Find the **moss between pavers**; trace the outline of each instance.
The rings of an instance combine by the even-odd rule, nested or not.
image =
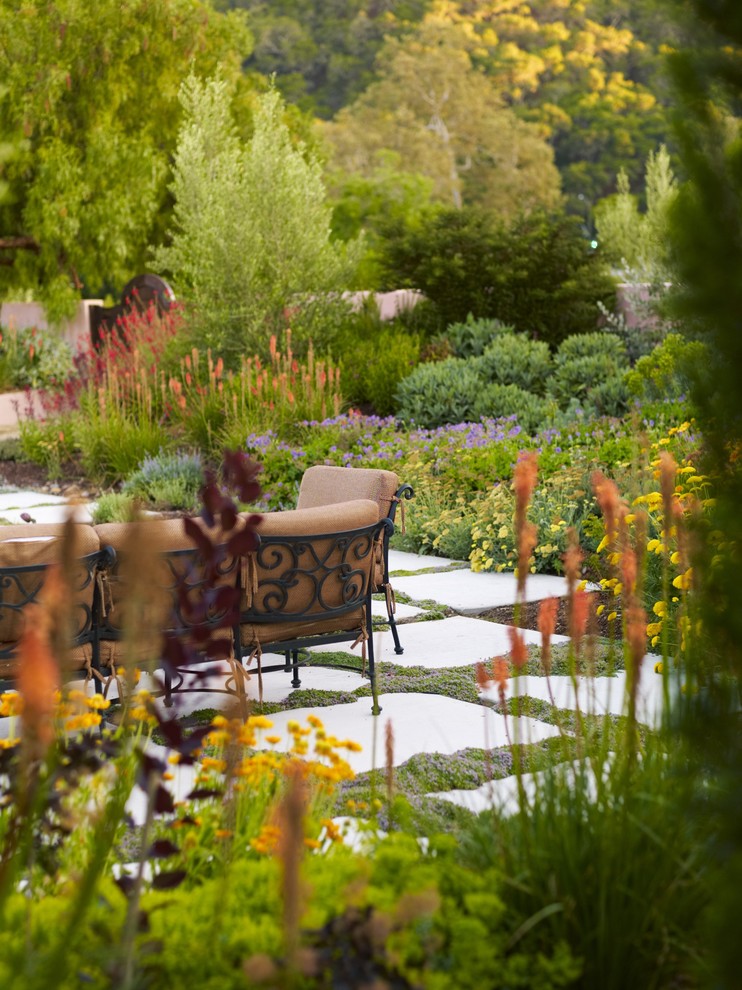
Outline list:
[[[474,748],[461,750],[453,754],[417,754],[393,770],[393,795],[404,797],[404,803],[394,799],[390,810],[388,799],[386,770],[382,768],[363,773],[341,785],[334,809],[336,815],[351,815],[361,818],[375,818],[379,827],[386,830],[404,825],[423,835],[452,830],[467,819],[474,817],[472,812],[443,799],[425,797],[428,793],[461,789],[473,790],[489,782],[513,775],[516,757],[522,772],[530,773],[545,769],[556,761],[570,759],[576,754],[573,740],[557,738],[517,747],[517,754],[509,746],[486,750]]]

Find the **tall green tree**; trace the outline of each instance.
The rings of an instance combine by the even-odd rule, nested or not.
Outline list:
[[[705,631],[688,674],[690,683],[680,727],[684,729],[699,781],[697,803],[687,811],[695,814],[713,838],[705,852],[707,867],[717,879],[707,920],[708,943],[716,969],[707,985],[726,990],[739,987],[742,957],[738,923],[742,906],[742,738],[740,734],[740,698],[742,694],[742,616],[737,591],[742,573],[742,459],[742,393],[739,376],[742,363],[742,25],[742,7],[734,0],[668,0],[668,8],[694,17],[693,46],[676,52],[671,61],[678,102],[676,127],[683,163],[690,180],[681,188],[674,211],[674,234],[679,292],[677,311],[692,334],[700,334],[709,346],[709,358],[694,390],[709,468],[715,480],[715,514],[712,527],[721,544],[706,550],[700,590],[705,604]]]
[[[227,81],[216,79],[204,82],[190,76],[180,91],[185,114],[176,151],[172,192],[176,201],[170,243],[155,251],[155,266],[171,274],[173,282],[189,307],[191,327],[198,343],[212,347],[233,364],[245,353],[267,353],[270,335],[287,328],[290,309],[293,330],[326,346],[337,327],[327,316],[335,298],[350,283],[357,258],[356,243],[331,242],[331,207],[327,202],[320,163],[301,143],[295,144],[284,119],[284,104],[274,88],[258,98],[251,138],[246,142],[239,136],[231,112],[231,92]]]
[[[200,0],[55,0],[0,0],[0,144],[7,152],[0,159],[0,181],[6,188],[0,208],[0,294],[31,293],[45,304],[52,319],[69,313],[84,290],[88,295],[119,289],[130,277],[143,269],[148,244],[158,236],[158,219],[166,212],[169,159],[174,149],[178,123],[177,89],[189,68],[210,74],[218,67],[236,77],[252,43],[242,14],[218,15]]]
[[[622,170],[617,177],[617,194],[599,202],[595,209],[595,222],[602,255],[628,280],[648,282],[665,281],[671,278],[671,256],[669,233],[669,214],[677,195],[677,186],[666,147],[662,145],[656,153],[651,153],[646,163],[645,180],[646,212],[640,212],[638,198],[630,192],[628,177]]]
[[[345,109],[324,129],[334,150],[334,162],[349,172],[373,173],[386,149],[394,150],[404,171],[418,171],[432,180],[437,199],[458,209],[465,204],[479,204],[506,216],[540,206],[553,207],[560,201],[559,178],[550,149],[535,125],[521,121],[503,102],[495,87],[473,67],[465,36],[458,27],[430,23],[403,41],[389,40],[380,58],[380,80],[370,86],[352,106]]]

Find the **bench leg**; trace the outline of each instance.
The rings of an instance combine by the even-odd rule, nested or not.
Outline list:
[[[172,696],[172,678],[170,673],[167,669],[163,669],[164,685],[164,704],[166,708],[171,708],[174,704]]]
[[[403,653],[404,649],[401,645],[394,615],[394,594],[390,584],[386,584],[384,587],[385,596],[388,618],[394,642],[394,647],[395,653],[399,655]]]
[[[301,681],[299,677],[299,667],[298,662],[299,650],[293,650],[291,652],[293,675],[291,684],[294,689],[301,687]]]
[[[373,634],[367,639],[368,655],[368,671],[372,694],[372,715],[378,716],[382,710],[378,702],[378,698],[375,671],[375,663],[373,639]]]

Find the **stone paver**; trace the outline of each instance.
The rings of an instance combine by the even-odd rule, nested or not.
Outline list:
[[[410,618],[416,618],[423,614],[423,610],[419,608],[403,603],[397,601],[396,606],[395,617],[397,621]],[[382,618],[388,622],[388,615],[385,602],[382,600],[372,600],[372,616],[375,618]]]
[[[430,569],[441,569],[456,565],[463,567],[467,566],[464,562],[433,556],[425,556],[401,551],[389,550],[389,570],[392,575],[396,572],[405,571],[424,571]],[[395,587],[397,583],[395,579],[394,583]]]
[[[15,491],[0,491],[0,514],[13,509],[26,509],[33,506],[47,506],[51,505],[58,506],[67,504],[67,498],[50,494],[41,494],[30,492],[13,490]]]
[[[390,571],[416,572],[408,576],[394,578],[394,588],[416,601],[432,600],[463,614],[446,619],[426,620],[424,610],[400,602],[397,607],[401,638],[404,654],[396,655],[390,631],[374,632],[376,658],[403,666],[437,668],[467,665],[509,652],[508,627],[471,617],[486,610],[515,603],[516,581],[512,574],[471,573],[461,562],[394,551],[390,552]],[[452,753],[470,747],[507,745],[506,719],[490,708],[432,694],[393,694],[380,697],[383,710],[379,719],[371,716],[371,698],[312,710],[323,720],[328,733],[360,743],[363,751],[347,754],[352,767],[359,772],[383,766],[385,726],[390,721],[394,731],[394,763],[401,764],[417,753]],[[23,511],[40,523],[66,520],[70,507],[63,497],[19,491],[0,493],[0,517],[19,522]],[[612,678],[578,679],[577,696],[581,710],[618,714],[624,711],[625,675],[621,672]],[[437,795],[477,811],[497,803],[508,808],[516,798],[515,780],[511,777],[472,791],[447,792]],[[351,693],[365,682],[357,672],[309,666],[301,670],[302,689]],[[662,678],[653,672],[654,657],[645,658],[638,701],[638,718],[648,724],[657,725],[661,714],[663,691]],[[532,718],[507,719],[510,737],[533,742],[559,734],[557,727]],[[562,577],[529,575],[525,599],[532,601],[566,594],[566,583]],[[230,706],[234,701],[223,694],[201,692],[182,696],[172,713]],[[291,695],[291,674],[278,671],[263,677],[263,699],[270,702],[281,702]],[[510,680],[507,691],[550,701],[549,688],[544,678],[530,677]],[[571,709],[575,704],[575,690],[570,678],[552,677],[550,686],[557,706]],[[288,719],[305,721],[310,709],[297,709],[273,715],[274,732],[285,737]],[[192,785],[192,773],[180,768],[173,783],[178,797],[185,797]],[[90,519],[91,503],[75,506],[78,519]],[[253,670],[247,688],[249,697],[258,698],[257,678]],[[385,602],[373,601],[374,618],[386,619]],[[143,806],[142,797],[134,794],[131,808],[137,821]],[[0,719],[0,738],[15,730],[9,719]],[[526,643],[539,643],[539,633],[523,630]],[[315,654],[348,648],[342,645],[315,648]],[[536,785],[527,778],[528,793]]]
[[[405,652],[399,656],[395,653],[391,632],[377,633],[373,636],[376,660],[392,662],[405,667],[420,666],[438,668],[469,665],[510,651],[510,643],[507,626],[479,619],[460,616],[450,618],[404,624],[399,629],[400,640]],[[540,633],[529,630],[522,630],[526,644],[540,643]],[[344,648],[340,646],[319,646],[312,649],[315,654]],[[567,637],[555,637],[554,642],[565,642]]]
[[[30,505],[23,508],[0,510],[0,517],[12,524],[21,524],[27,521],[20,518],[24,513],[29,515],[36,524],[64,523],[72,513],[77,522],[92,522],[93,503],[78,503],[72,504],[62,500],[57,504]],[[2,530],[0,526],[0,539],[2,539]]]
[[[405,594],[414,600],[433,600],[464,614],[477,614],[499,606],[512,605],[516,599],[516,580],[513,574],[476,573],[469,570],[458,570],[435,574],[424,574],[395,578],[393,583],[396,590]],[[567,591],[565,578],[559,576],[541,575],[530,575],[526,585],[526,601],[537,601],[551,596],[562,597]]]
[[[383,712],[376,718],[371,713],[371,697],[365,697],[354,703],[319,709],[297,709],[272,715],[273,728],[267,734],[281,734],[285,740],[276,748],[287,750],[292,743],[287,738],[286,724],[290,719],[305,724],[308,714],[315,714],[321,719],[328,734],[359,743],[363,748],[359,753],[348,752],[343,754],[356,772],[365,772],[385,765],[385,735],[387,722],[391,722],[394,734],[394,765],[399,765],[418,753],[452,754],[462,749],[507,745],[505,718],[486,707],[436,695],[408,693],[381,695],[379,699]],[[523,741],[535,742],[558,735],[558,728],[537,720],[525,718],[517,719],[509,718],[509,733],[518,732]]]

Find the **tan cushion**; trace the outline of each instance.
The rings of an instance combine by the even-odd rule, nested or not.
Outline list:
[[[171,609],[180,579],[193,567],[195,557],[186,554],[183,559],[167,555],[182,550],[195,550],[195,544],[185,531],[184,519],[143,519],[136,522],[103,524],[96,527],[101,543],[110,545],[117,551],[117,563],[114,573],[106,577],[106,617],[108,625],[119,631],[126,630],[128,642],[101,640],[101,663],[105,666],[116,665],[128,658],[137,664],[159,660],[162,632],[170,626]],[[238,567],[229,561],[225,563],[226,574],[217,581],[217,585],[237,583]],[[213,537],[220,538],[218,531],[209,531],[199,516],[196,523]],[[202,593],[198,586],[189,591],[192,600],[197,600]],[[225,634],[220,630],[210,637],[223,638]],[[126,604],[132,608],[130,618],[126,618]]]
[[[333,633],[361,631],[365,611],[361,608],[338,618],[311,621],[274,623],[244,623],[240,628],[242,647],[249,650],[259,644],[264,647],[308,636]]]
[[[259,536],[277,541],[264,544],[251,558],[241,608],[249,607],[257,616],[274,614],[302,616],[298,621],[243,624],[241,636],[244,645],[249,646],[327,632],[360,629],[364,609],[355,609],[351,614],[327,618],[327,610],[345,606],[347,585],[333,568],[347,559],[355,571],[356,595],[365,593],[375,560],[375,547],[368,555],[358,560],[334,543],[335,534],[372,526],[378,521],[378,507],[375,502],[361,499],[334,505],[266,514],[257,527]],[[300,550],[291,544],[281,544],[280,537],[312,537],[311,543]],[[290,577],[288,585],[277,583]],[[321,584],[321,599],[316,593]],[[287,592],[288,600],[281,598]]]
[[[111,545],[117,553],[128,547],[132,539],[132,526],[138,526],[149,547],[156,552],[193,548],[194,544],[185,533],[183,518],[157,519],[143,519],[133,523],[129,522],[100,524],[94,527],[101,545]]]
[[[12,568],[28,566],[41,566],[59,562],[61,558],[62,536],[65,531],[64,524],[25,524],[0,527],[0,568]],[[35,596],[44,580],[44,571],[39,571],[20,579],[19,585],[10,578],[0,589],[0,643],[15,644],[21,636],[25,621],[23,613],[1,607],[2,602],[19,606]],[[79,635],[87,626],[89,612],[92,608],[95,585],[94,579],[88,580],[85,566],[76,562],[72,568],[71,577],[73,592],[73,635]],[[100,549],[100,543],[93,528],[83,524],[75,524],[73,554],[76,561]]]
[[[398,475],[390,471],[379,469],[342,467],[318,465],[309,468],[303,475],[297,505],[297,509],[305,509],[357,499],[370,499],[378,505],[378,519],[384,518],[390,515],[393,497],[399,487]]]
[[[68,650],[61,659],[62,673],[72,673],[84,670],[86,677],[90,675],[91,670],[92,650],[92,644],[84,644]],[[11,679],[17,677],[19,660],[17,656],[0,659],[0,677]],[[15,640],[8,642],[0,642],[0,649],[4,650],[13,648],[17,645]]]
[[[293,510],[265,513],[257,526],[258,535],[282,535],[289,536],[316,535],[353,530],[376,523],[379,519],[377,503],[366,499],[347,500],[337,500],[331,505],[325,504]]]

